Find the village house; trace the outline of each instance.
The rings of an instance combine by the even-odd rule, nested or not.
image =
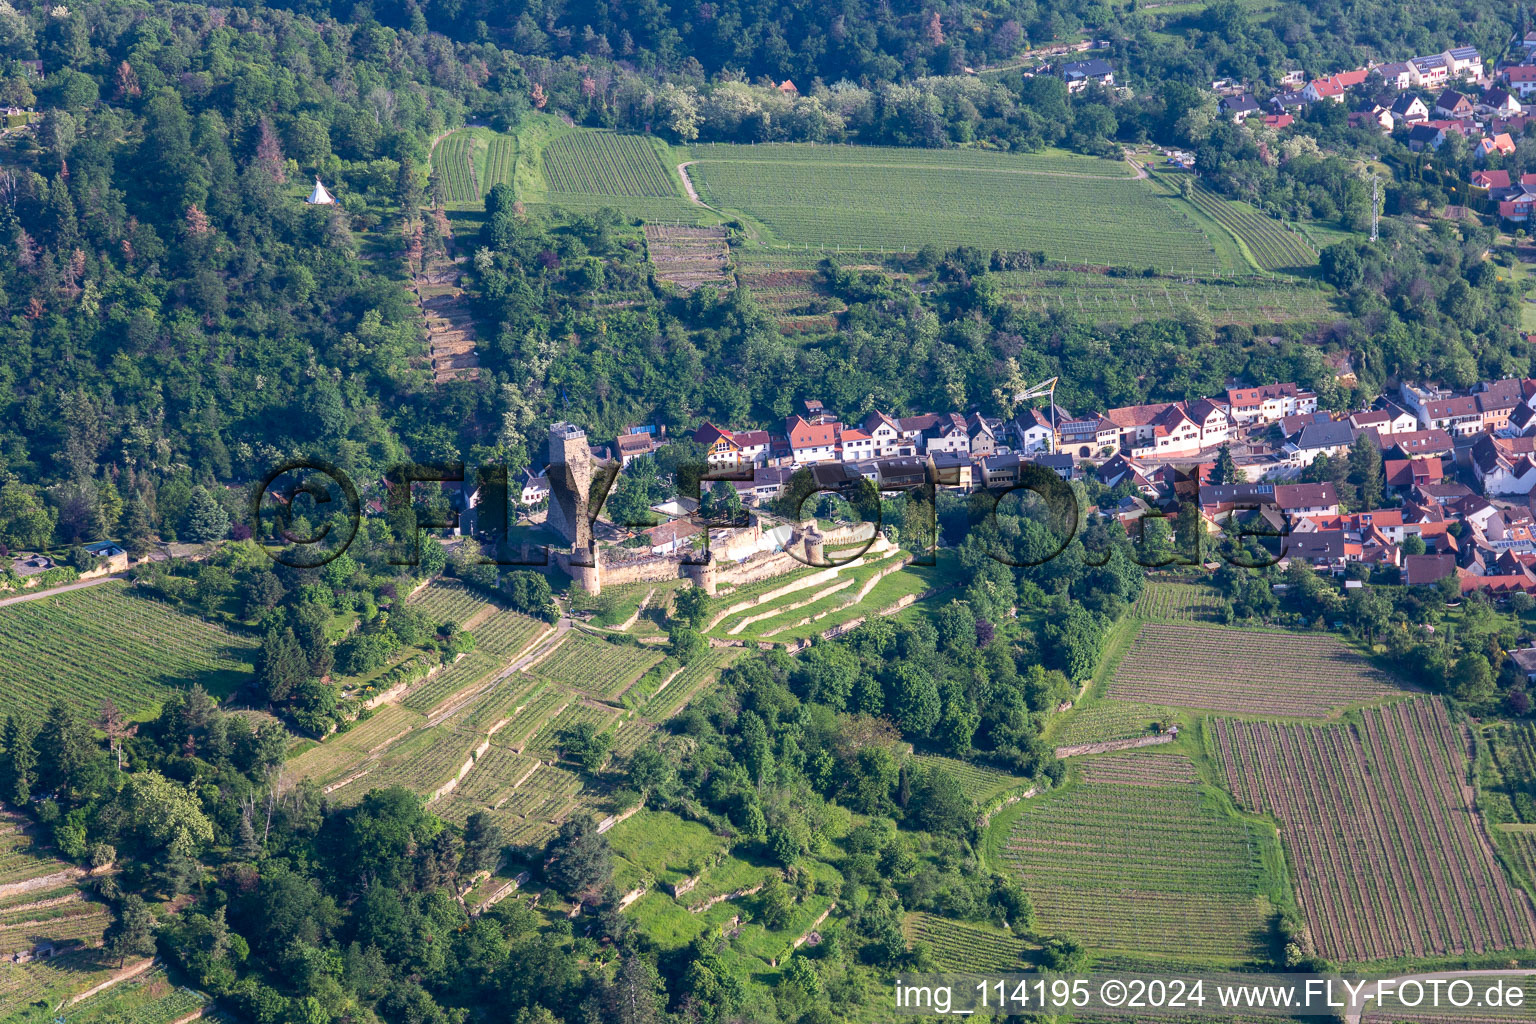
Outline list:
[[[1353,413],[1348,421],[1359,430],[1373,430],[1379,438],[1402,433],[1417,431],[1419,425],[1417,417],[1409,411],[1389,402],[1384,404],[1384,408]]]
[[[1282,513],[1289,517],[1338,514],[1338,499],[1336,490],[1330,481],[1312,484],[1275,484],[1273,491],[1273,502]]]
[[[1223,113],[1236,123],[1242,123],[1249,117],[1260,112],[1260,106],[1253,96],[1247,93],[1225,96],[1220,102],[1220,107]]]
[[[1494,155],[1507,156],[1515,153],[1515,144],[1508,133],[1501,133],[1490,137],[1485,137],[1478,142],[1474,148],[1474,158],[1481,162]]]
[[[693,441],[705,449],[707,462],[712,465],[737,465],[740,461],[740,450],[730,433],[717,427],[706,420],[694,433]]]
[[[939,415],[933,424],[923,429],[921,436],[923,449],[926,453],[949,452],[970,452],[970,436],[964,419],[957,413]]]
[[[687,518],[677,518],[642,531],[648,542],[650,553],[654,555],[670,554],[691,545],[692,539],[702,532],[700,527]]]
[[[1310,465],[1319,455],[1340,456],[1347,452],[1357,436],[1357,430],[1347,421],[1327,421],[1311,423],[1303,428],[1294,442],[1287,443],[1286,450],[1291,453],[1292,461],[1299,465]]]
[[[985,417],[973,412],[965,420],[969,441],[969,452],[974,459],[992,454],[999,446],[997,439],[997,427]]]
[[[1430,123],[1420,123],[1412,126],[1408,134],[1408,144],[1411,151],[1420,153],[1426,149],[1433,151],[1439,149],[1445,140],[1445,133],[1443,129]]]
[[[846,463],[862,461],[875,458],[877,453],[873,437],[863,430],[856,428],[844,428],[839,435],[839,452],[841,460]]]
[[[1477,112],[1487,116],[1508,117],[1521,113],[1523,106],[1510,92],[1502,88],[1495,87],[1487,90],[1475,105]]]
[[[1094,412],[1074,418],[1058,408],[1057,425],[1061,447],[1072,450],[1080,457],[1090,457],[1094,452],[1119,447],[1119,427],[1106,417]]]
[[[1415,124],[1427,121],[1430,114],[1429,109],[1421,98],[1414,94],[1403,94],[1396,98],[1390,109],[1396,121],[1400,123]]]
[[[1257,387],[1228,389],[1227,403],[1231,420],[1237,425],[1244,426],[1256,423],[1273,423],[1286,416],[1317,411],[1317,396],[1312,392],[1300,390],[1294,383],[1278,383]]]
[[[940,486],[963,490],[969,490],[977,480],[978,466],[968,454],[956,452],[938,452],[928,456],[927,461],[932,467],[935,479]],[[995,456],[995,458],[1007,458],[1010,456]]]
[[[916,444],[904,437],[901,428],[896,420],[882,412],[872,411],[861,424],[861,430],[872,438],[876,458],[910,457],[916,454]]]
[[[1414,73],[1412,65],[1409,61],[1399,61],[1381,65],[1375,69],[1382,79],[1386,87],[1400,92],[1411,87],[1414,80]]]
[[[1094,58],[1089,60],[1066,62],[1062,63],[1058,69],[1058,76],[1066,83],[1068,94],[1075,94],[1094,84],[1108,87],[1114,85],[1114,76],[1112,66],[1105,60]]]
[[[1473,103],[1469,97],[1453,89],[1445,89],[1435,100],[1434,112],[1438,117],[1459,120],[1469,118],[1473,115],[1474,111]]]
[[[1348,90],[1366,81],[1369,69],[1361,68],[1310,81],[1302,91],[1303,97],[1309,102],[1316,102],[1326,99],[1342,103]]]
[[[1531,454],[1536,451],[1536,437],[1529,436],[1508,438],[1484,435],[1477,438],[1471,449],[1470,457],[1474,474],[1487,495],[1496,495],[1528,497],[1536,486],[1536,459]]]
[[[1448,554],[1425,554],[1423,555],[1408,555],[1403,558],[1403,582],[1409,586],[1432,585],[1444,578],[1456,575],[1457,569],[1455,556]]]
[[[837,458],[837,445],[840,425],[836,421],[812,423],[799,416],[790,416],[786,421],[785,429],[792,455],[792,460],[797,466]]]
[[[1406,490],[1421,485],[1439,483],[1444,477],[1444,462],[1439,459],[1386,459],[1383,463],[1386,485],[1391,488]]]
[[[1471,172],[1470,183],[1475,187],[1487,189],[1507,189],[1511,187],[1511,181],[1509,171],[1505,170],[1492,170],[1481,169]]]
[[[765,463],[772,446],[772,440],[768,431],[758,430],[732,432],[732,439],[737,446],[739,465],[761,465]]]
[[[653,450],[653,436],[647,433],[635,432],[621,435],[615,438],[614,447],[620,461],[621,467],[627,467],[633,460],[650,454]]]
[[[548,498],[550,493],[550,485],[546,469],[541,469],[536,475],[531,467],[524,469],[524,478],[519,498],[520,504],[524,506],[535,506]]]
[[[1510,90],[1523,100],[1536,91],[1536,65],[1519,65],[1506,68],[1502,74],[1503,80]]]
[[[1025,453],[1055,450],[1055,433],[1048,413],[1044,410],[1032,407],[1021,410],[1012,425],[1013,433],[1016,439],[1016,448]]]

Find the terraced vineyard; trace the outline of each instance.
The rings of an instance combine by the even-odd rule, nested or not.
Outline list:
[[[53,701],[66,700],[92,715],[108,697],[128,716],[139,717],[154,714],[171,688],[184,688],[196,681],[218,696],[248,681],[258,641],[183,614],[168,606],[133,593],[125,584],[110,582],[0,609],[0,694],[8,708],[28,709],[40,719]]]
[[[53,857],[37,845],[31,834],[22,830],[20,821],[9,817],[0,818],[0,887],[51,875],[65,870],[69,866]]]
[[[1179,621],[1212,622],[1221,603],[1220,593],[1205,584],[1161,581],[1147,581],[1132,609],[1137,618],[1158,621]]]
[[[124,985],[118,985],[69,1008],[68,1020],[73,1024],[166,1024],[187,1019],[203,1008],[209,1001],[202,994],[190,988],[173,984],[163,968],[156,968]]]
[[[312,779],[323,786],[339,780],[369,757],[400,739],[409,732],[425,725],[425,717],[398,705],[386,704],[377,709],[367,720],[308,749],[290,762],[290,768],[297,776]]]
[[[914,762],[926,768],[940,768],[955,778],[960,785],[966,797],[974,803],[981,806],[1010,790],[1027,786],[1028,780],[991,767],[936,755],[920,755],[913,758]]]
[[[432,167],[444,184],[444,201],[453,204],[465,204],[480,203],[484,194],[479,182],[475,162],[476,139],[470,130],[459,130],[441,140],[432,153]]]
[[[592,703],[572,702],[542,730],[532,743],[526,748],[529,753],[536,755],[553,756],[559,754],[564,733],[583,724],[590,724],[596,727],[598,732],[604,732],[613,726],[622,714],[618,709]]]
[[[1053,258],[1085,263],[1221,275],[1235,270],[1176,199],[1160,195],[1153,183],[1129,179],[1125,164],[1057,156],[797,144],[741,145],[695,146],[696,163],[688,170],[703,198],[713,206],[754,217],[768,229],[771,243],[793,247],[913,250],[924,244],[969,244],[987,248],[1044,250]]]
[[[1403,693],[1389,678],[1341,642],[1328,636],[1231,629],[1200,625],[1146,622],[1141,627],[1130,649],[1118,665],[1106,694],[1114,699],[1234,712],[1299,717],[1326,717],[1347,705],[1384,699]]]
[[[1014,867],[1034,903],[1039,931],[1072,934],[1098,950],[1143,953],[1215,963],[1247,963],[1263,955],[1271,910],[1262,896],[1269,891],[1264,871],[1263,845],[1272,842],[1260,828],[1222,810],[1196,779],[1188,760],[1176,755],[1125,754],[1099,757],[1085,782],[1026,801],[1006,841],[1003,858]]]
[[[1239,201],[1227,199],[1196,183],[1191,196],[1194,205],[1224,227],[1233,232],[1246,246],[1260,267],[1265,270],[1290,270],[1315,266],[1318,260],[1318,251],[1299,233],[1286,230],[1280,222]]]
[[[582,692],[610,700],[616,698],[664,657],[660,651],[613,643],[573,629],[553,653],[540,661],[529,670],[538,676]]]
[[[407,598],[407,605],[427,616],[433,623],[440,624],[450,622],[462,626],[491,606],[490,602],[478,592],[460,581],[440,577]]]
[[[676,197],[680,193],[671,173],[661,162],[653,142],[642,136],[603,131],[580,131],[561,136],[544,148],[542,155],[544,176],[550,192],[622,197]]]
[[[547,628],[546,624],[511,610],[500,610],[473,630],[477,643],[476,648],[445,667],[407,694],[401,702],[406,708],[423,713],[440,710],[456,696],[488,682],[491,676],[501,671],[530,645]]]
[[[692,699],[716,678],[720,672],[744,652],[742,648],[712,648],[696,658],[668,683],[665,688],[652,695],[642,707],[641,712],[645,718],[658,723],[667,721],[681,712]]]
[[[1133,738],[1152,735],[1152,722],[1166,722],[1176,714],[1172,709],[1158,705],[1110,700],[1098,700],[1073,711],[1061,728],[1050,737],[1055,746],[1072,746]]]
[[[1326,322],[1339,317],[1332,292],[1320,284],[1287,278],[1215,278],[1207,276],[1116,277],[1083,271],[1051,270],[997,272],[988,277],[997,285],[1000,296],[1026,309],[1043,313],[1062,312],[1093,323],[1120,324],[1170,318],[1189,308],[1207,314],[1214,326]]]
[[[927,945],[935,970],[941,971],[1009,974],[1024,972],[1028,966],[1023,959],[1027,944],[1009,932],[986,925],[956,921],[920,912],[908,915],[903,924],[903,931],[910,945],[920,943]]]
[[[1273,814],[1282,824],[1282,836],[1297,871],[1300,903],[1318,951],[1336,962],[1536,949],[1536,914],[1526,893],[1510,887],[1483,834],[1469,790],[1465,787],[1467,738],[1463,728],[1452,725],[1438,699],[1417,699],[1364,710],[1363,727],[1286,725],[1215,720],[1211,730],[1230,790],[1245,809]]]

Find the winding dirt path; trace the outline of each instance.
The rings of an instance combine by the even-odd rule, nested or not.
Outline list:
[[[688,198],[695,205],[709,209],[709,205],[702,201],[686,169],[698,161],[689,160],[678,164],[676,169],[684,187]]]

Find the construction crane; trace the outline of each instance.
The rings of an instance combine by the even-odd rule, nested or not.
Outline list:
[[[1014,403],[1018,403],[1048,395],[1050,403],[1050,418],[1051,424],[1050,451],[1053,455],[1056,450],[1056,429],[1054,391],[1059,379],[1058,377],[1052,377],[1033,386],[1028,386],[1014,395]]]

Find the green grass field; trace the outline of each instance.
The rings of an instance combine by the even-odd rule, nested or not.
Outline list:
[[[1272,833],[1236,815],[1220,793],[1200,783],[1189,760],[1180,755],[1137,752],[1089,758],[1086,778],[1063,789],[1022,802],[999,852],[1001,860],[1015,870],[1035,904],[1038,931],[1075,935],[1097,950],[1143,953],[1210,964],[1251,963],[1264,955],[1280,855]]]
[[[1127,164],[1059,153],[1029,155],[800,144],[738,145],[695,146],[690,174],[703,199],[726,212],[741,214],[761,224],[768,243],[815,248],[915,249],[927,243],[1010,249],[1042,249],[1052,258],[1081,263],[1221,274],[1237,270],[1230,255],[1222,254],[1184,209],[1184,204],[1150,182],[1132,180]]]
[[[40,719],[54,700],[68,700],[87,716],[94,716],[109,697],[125,715],[142,718],[155,714],[171,689],[199,684],[216,696],[226,695],[249,680],[258,641],[185,614],[165,604],[140,596],[123,583],[110,582],[0,609],[0,699],[7,709],[25,709]]]

